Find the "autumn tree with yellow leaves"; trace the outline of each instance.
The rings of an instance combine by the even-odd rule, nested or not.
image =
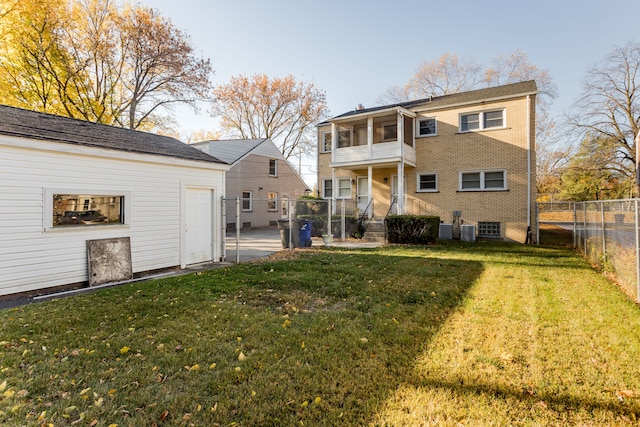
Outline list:
[[[101,123],[137,129],[163,128],[169,119],[166,108],[176,104],[194,104],[206,98],[211,88],[210,77],[212,73],[210,61],[196,56],[187,35],[153,9],[137,5],[119,4],[112,0],[0,0],[0,35],[4,41],[0,48],[0,102],[4,104]]]
[[[278,146],[281,152],[287,159],[294,155],[312,152],[316,140],[313,130],[314,126],[328,116],[325,93],[317,88],[311,83],[300,82],[290,75],[283,78],[270,78],[264,74],[257,74],[251,77],[241,75],[232,77],[229,83],[218,86],[214,89],[213,115],[220,118],[222,128],[229,136],[246,139],[269,138]]]

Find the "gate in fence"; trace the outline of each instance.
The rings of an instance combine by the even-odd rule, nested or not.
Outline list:
[[[356,200],[340,200],[336,202],[331,200],[274,198],[261,199],[257,198],[237,198],[222,199],[221,206],[225,238],[224,258],[237,263],[284,249],[310,246],[314,238],[345,239],[352,236],[357,230],[359,220]]]
[[[640,199],[613,200],[580,202],[560,202],[538,203],[538,223],[543,224],[554,224],[573,231],[573,244],[589,261],[607,274],[612,276],[628,295],[640,303],[640,227],[639,209]]]

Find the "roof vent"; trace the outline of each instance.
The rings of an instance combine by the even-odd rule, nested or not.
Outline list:
[[[361,103],[359,103],[356,108],[356,111],[360,111],[364,110],[364,105]]]

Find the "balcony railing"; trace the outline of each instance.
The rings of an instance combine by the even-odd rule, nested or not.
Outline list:
[[[350,147],[337,148],[334,155],[332,165],[357,165],[381,163],[396,163],[402,161],[415,166],[416,158],[416,152],[414,148],[406,144],[395,141],[396,142],[388,142],[372,144],[371,146],[367,145],[363,145]]]

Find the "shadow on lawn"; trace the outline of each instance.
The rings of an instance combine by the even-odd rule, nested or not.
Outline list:
[[[424,258],[424,247],[361,250],[336,250],[304,251],[295,262],[266,262],[251,266],[232,267],[245,272],[239,279],[247,284],[235,296],[241,305],[270,312],[287,325],[286,339],[282,331],[262,332],[259,346],[271,353],[287,352],[286,363],[264,364],[260,381],[274,386],[269,390],[272,401],[260,416],[237,403],[232,403],[231,413],[241,414],[242,423],[266,425],[302,423],[306,425],[365,425],[373,421],[379,408],[400,385],[415,382],[415,361],[427,348],[432,339],[446,321],[459,307],[483,270],[481,262],[440,258]],[[285,407],[277,402],[296,402],[301,399],[313,400],[315,396],[321,396],[321,403],[315,408]]]
[[[482,262],[425,256],[425,247],[392,247],[368,251],[328,250],[297,251],[293,259],[275,259],[110,288],[90,294],[17,308],[2,315],[16,319],[0,324],[0,332],[13,356],[11,387],[30,389],[23,405],[35,413],[62,413],[67,407],[82,407],[88,420],[108,414],[123,425],[153,425],[168,414],[178,417],[188,413],[194,425],[237,424],[242,425],[368,425],[398,386],[415,382],[415,363],[443,325],[465,300],[467,293],[483,272]],[[70,385],[69,399],[59,399],[60,386],[50,387],[50,378],[74,378],[81,373],[82,385]],[[89,389],[101,396],[116,390],[99,408],[82,400],[81,389]],[[43,352],[42,348],[61,349],[61,354]],[[7,409],[4,421],[17,421]],[[89,355],[77,349],[92,349]]]
[[[576,414],[581,413],[587,416],[597,416],[600,411],[610,412],[613,420],[622,417],[632,420],[640,418],[640,407],[635,399],[626,401],[612,397],[615,395],[611,392],[612,398],[608,400],[593,398],[580,397],[567,393],[551,394],[537,391],[531,388],[519,389],[493,384],[466,382],[462,379],[449,381],[427,377],[419,380],[415,380],[410,384],[414,387],[441,390],[447,395],[457,396],[457,398],[469,397],[472,401],[473,397],[491,396],[503,400],[507,403],[515,401],[510,406],[514,414],[521,413],[523,417],[531,417],[530,410],[537,406],[540,410],[552,412],[558,415]]]

